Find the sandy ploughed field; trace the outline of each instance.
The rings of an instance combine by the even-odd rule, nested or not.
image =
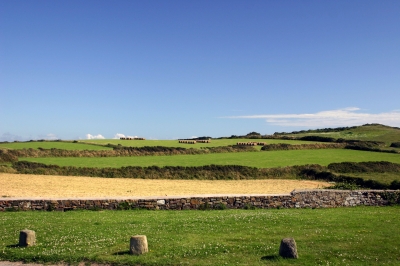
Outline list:
[[[113,178],[76,177],[66,176],[30,175],[12,174],[0,173],[0,197],[75,197],[86,197],[135,196],[165,196],[209,194],[285,194],[297,189],[306,189],[321,188],[330,185],[326,182],[322,182],[301,180],[239,180],[235,181],[169,180],[135,179]]]

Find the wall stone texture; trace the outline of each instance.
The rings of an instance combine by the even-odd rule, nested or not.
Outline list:
[[[352,191],[344,190],[327,190],[319,189],[317,190],[298,190],[293,191],[289,194],[279,195],[214,195],[182,197],[166,197],[126,198],[104,199],[32,199],[0,198],[0,211],[30,211],[34,210],[49,211],[66,211],[80,209],[96,210],[107,209],[111,210],[126,209],[172,210],[207,209],[236,209],[259,208],[269,209],[272,208],[324,208],[345,207],[365,205],[366,206],[383,206],[400,203],[400,190],[356,190]]]

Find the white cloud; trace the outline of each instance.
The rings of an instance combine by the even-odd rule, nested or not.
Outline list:
[[[39,134],[38,139],[51,140],[55,140],[59,139],[56,134],[50,133],[45,135],[40,135]]]
[[[118,133],[114,135],[113,139],[118,139],[126,137],[125,136],[125,135],[121,133]]]
[[[15,135],[8,132],[4,133],[0,136],[0,141],[6,141],[10,142],[17,141],[23,141],[24,139],[24,138],[18,135]]]
[[[100,134],[96,135],[86,134],[86,139],[106,139]]]
[[[291,114],[261,115],[239,116],[232,116],[226,118],[256,119],[265,119],[267,123],[274,125],[281,126],[310,127],[327,127],[348,126],[352,126],[373,123],[377,123],[392,126],[400,126],[400,111],[394,111],[383,113],[373,114],[362,112],[358,112],[361,108],[354,107],[345,108],[336,110],[321,111],[321,112],[305,114]]]
[[[131,138],[138,138],[138,136],[128,136],[130,135],[127,136],[121,133],[118,133],[114,135],[113,139],[120,139],[122,136],[122,138],[126,137]]]

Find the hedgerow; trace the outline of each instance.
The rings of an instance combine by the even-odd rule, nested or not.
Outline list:
[[[390,147],[399,148],[400,148],[400,142],[395,142],[391,143]]]
[[[347,145],[346,144],[340,143],[325,143],[305,144],[300,144],[294,145],[283,143],[277,143],[279,144],[274,144],[264,145],[261,149],[261,150],[266,151],[287,150],[295,150],[316,149],[328,149],[339,148],[343,148]]]
[[[93,157],[111,157],[134,156],[151,156],[174,155],[201,154],[236,152],[243,152],[256,151],[253,147],[245,146],[238,146],[234,145],[230,146],[212,147],[203,147],[200,149],[189,148],[189,149],[178,147],[153,146],[137,147],[127,147],[115,145],[108,145],[114,149],[112,150],[70,150],[51,148],[53,149],[45,149],[41,148],[37,149],[28,148],[30,149],[6,150],[0,150],[0,162],[10,162],[17,161],[17,157]]]
[[[320,170],[325,168],[318,165],[310,165],[263,169],[252,167],[237,165],[212,165],[187,167],[181,166],[167,166],[163,167],[153,166],[148,167],[130,166],[118,168],[75,167],[69,166],[47,165],[41,163],[22,161],[12,163],[12,168],[20,174],[33,174],[54,175],[77,176],[108,177],[134,178],[151,179],[189,179],[212,180],[227,180],[250,179],[256,179],[279,178],[283,176],[290,176],[294,178],[303,170],[310,168]]]
[[[385,184],[375,180],[366,180],[361,178],[345,176],[346,175],[337,175],[331,172],[323,171],[317,171],[314,169],[304,169],[300,173],[304,179],[317,180],[321,180],[333,182],[338,183],[345,183],[351,185],[355,185],[360,188],[377,189],[391,189],[395,190],[400,189],[400,182],[396,180],[389,184]]]
[[[328,169],[334,172],[339,173],[361,173],[376,172],[380,173],[389,172],[399,172],[400,174],[400,164],[385,161],[381,161],[379,162],[350,162],[332,163],[327,166]]]

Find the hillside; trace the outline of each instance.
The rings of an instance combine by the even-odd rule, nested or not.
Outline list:
[[[287,133],[283,132],[279,133],[274,133],[273,136],[277,138],[282,137],[288,137],[299,138],[307,136],[318,136],[329,137],[337,139],[355,140],[370,141],[374,141],[385,142],[386,146],[390,146],[391,143],[396,142],[400,142],[400,128],[387,126],[379,124],[367,124],[365,125],[352,127],[340,128],[333,128],[310,130],[306,130]]]

